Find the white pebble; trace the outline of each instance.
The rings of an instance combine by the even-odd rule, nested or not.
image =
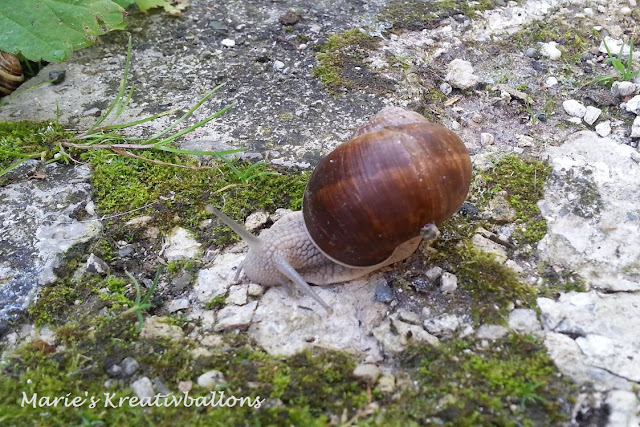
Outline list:
[[[631,135],[629,135],[633,138],[640,138],[640,116],[636,116],[636,117],[632,125],[631,131]]]
[[[364,363],[359,365],[354,369],[353,374],[354,376],[363,380],[369,383],[369,384],[373,384],[377,380],[380,375],[381,371],[375,364]]]
[[[208,389],[213,389],[220,383],[224,382],[224,374],[220,371],[216,370],[212,370],[203,374],[198,377],[197,384],[202,387]]]
[[[457,277],[449,272],[444,272],[441,277],[441,285],[440,289],[442,293],[446,294],[450,294],[455,292],[457,288]]]
[[[623,15],[630,15],[632,11],[630,11],[632,10],[628,7],[625,6],[620,9],[620,14]]]
[[[492,145],[494,144],[495,136],[490,133],[481,133],[480,137],[481,143],[483,146],[488,145]]]
[[[273,68],[276,70],[282,70],[285,66],[285,64],[281,61],[277,60],[273,62]]]
[[[632,82],[626,81],[621,82],[614,82],[611,88],[611,95],[622,98],[631,95],[635,93],[638,88],[636,84]]]
[[[235,46],[235,41],[232,39],[230,39],[226,38],[221,41],[221,44],[226,47],[231,47]]]
[[[549,57],[552,60],[556,60],[560,58],[562,54],[560,50],[557,47],[557,43],[555,42],[547,42],[549,43],[544,43],[541,45],[540,52],[543,56]]]
[[[550,76],[545,81],[545,86],[548,87],[552,87],[558,84],[558,81],[556,77]]]
[[[608,119],[607,121],[602,122],[595,126],[595,130],[598,135],[602,137],[605,137],[611,134],[611,123]]]
[[[624,109],[629,112],[631,112],[637,115],[640,114],[640,95],[636,95],[625,103],[624,105]]]
[[[596,122],[600,115],[602,111],[601,109],[592,106],[588,106],[586,109],[585,115],[584,115],[583,119],[587,124],[592,125]]]
[[[563,102],[563,107],[566,113],[574,117],[583,118],[586,112],[586,108],[583,104],[576,100],[567,100]]]

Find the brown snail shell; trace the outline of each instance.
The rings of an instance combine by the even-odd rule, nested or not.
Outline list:
[[[378,113],[372,120],[356,131],[350,141],[339,146],[323,159],[310,178],[303,200],[303,215],[309,236],[320,250],[331,259],[341,264],[357,267],[372,266],[383,262],[391,255],[397,246],[419,235],[422,228],[429,223],[441,224],[458,210],[467,196],[472,176],[470,156],[464,144],[456,134],[442,126],[430,122],[419,114],[398,108],[387,108]]]
[[[24,80],[24,76],[22,72],[22,68],[19,60],[15,56],[5,52],[0,52],[0,96],[5,96],[11,94]]]

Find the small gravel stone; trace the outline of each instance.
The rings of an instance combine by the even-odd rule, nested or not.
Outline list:
[[[62,83],[64,80],[66,75],[66,71],[64,70],[53,70],[55,71],[50,71],[48,76],[49,80],[52,80],[51,84],[56,85]]]
[[[608,119],[607,121],[602,122],[595,126],[595,130],[598,135],[602,137],[605,137],[611,134],[611,123]]]
[[[481,325],[478,329],[476,333],[477,337],[481,339],[495,340],[500,338],[508,334],[508,329],[503,326],[499,325]]]
[[[168,311],[171,313],[187,309],[190,305],[189,299],[187,298],[181,298],[173,300],[168,304],[167,308],[167,312]]]
[[[585,116],[586,112],[586,108],[583,104],[576,100],[567,100],[562,103],[564,109],[566,113],[573,117],[577,117],[581,119]]]
[[[437,337],[441,337],[450,335],[457,330],[460,326],[459,319],[455,315],[451,314],[444,314],[433,318],[427,319],[423,322],[423,327],[431,334]]]
[[[118,249],[118,257],[123,258],[127,257],[135,252],[135,245],[133,244],[128,244]]]
[[[171,283],[171,287],[175,290],[180,291],[190,285],[193,279],[193,277],[191,273],[185,271],[181,274],[174,278]]]
[[[221,44],[226,47],[231,47],[235,46],[236,43],[235,42],[233,39],[226,38],[221,41]]]
[[[624,105],[625,110],[634,114],[639,115],[640,113],[640,95],[637,95],[627,101]]]
[[[539,113],[537,116],[538,120],[542,122],[546,122],[548,119],[546,114],[544,113]]]
[[[611,94],[616,97],[622,98],[623,97],[629,96],[635,93],[638,87],[635,83],[627,81],[620,82],[616,81],[618,82],[614,82],[611,88]]]
[[[596,122],[602,112],[602,110],[598,108],[592,106],[588,106],[586,109],[585,115],[584,115],[583,119],[587,124],[592,125]]]
[[[468,61],[460,59],[455,59],[449,63],[447,68],[448,70],[445,80],[452,86],[461,89],[468,89],[474,86],[480,80],[474,73],[473,65]]]
[[[443,82],[439,87],[441,91],[444,95],[449,95],[452,91],[453,89],[451,85],[445,82]]]
[[[425,274],[429,281],[434,282],[443,274],[444,270],[437,266],[435,266],[427,270]]]
[[[232,285],[229,289],[229,294],[225,301],[226,304],[234,304],[240,306],[246,304],[248,300],[247,296],[247,292],[248,288],[247,285]]]
[[[126,357],[128,358],[123,359],[120,364],[121,365],[123,374],[128,377],[132,376],[137,370],[138,369],[140,365],[139,364],[135,359],[131,357]]]
[[[395,297],[394,292],[391,288],[386,281],[382,281],[376,286],[375,291],[375,295],[376,301],[380,302],[387,303],[391,302]]]
[[[250,296],[255,297],[259,297],[263,295],[265,290],[263,286],[254,283],[250,283],[247,289],[247,294]]]
[[[473,114],[472,118],[471,118],[473,122],[478,124],[482,123],[484,119],[483,115],[479,113],[474,113],[476,114]]]
[[[552,87],[557,85],[558,83],[558,81],[556,77],[550,76],[545,81],[545,86],[548,87]]]
[[[396,385],[396,381],[394,376],[389,374],[385,374],[380,377],[375,388],[384,393],[391,393],[395,391]]]
[[[111,377],[117,377],[121,375],[122,373],[122,369],[118,364],[114,364],[109,367],[106,372]]]
[[[273,62],[273,68],[277,71],[278,71],[282,70],[285,66],[285,64],[281,61],[277,60]]]
[[[544,56],[549,58],[552,60],[557,60],[561,57],[562,53],[561,52],[557,47],[557,43],[555,42],[550,42],[546,43],[543,43],[540,48],[540,53]]]
[[[537,49],[533,48],[529,48],[525,51],[525,55],[530,58],[538,59],[540,56],[540,55]]]
[[[145,398],[153,398],[155,395],[155,393],[152,382],[148,377],[142,377],[132,383],[131,387],[134,392],[140,399]]]
[[[362,363],[364,364],[360,364],[354,369],[353,374],[355,377],[365,381],[370,384],[374,384],[380,375],[381,373],[380,369],[374,364]]]
[[[294,11],[289,11],[279,17],[279,21],[281,25],[288,26],[292,26],[298,23],[301,19],[301,15],[298,13]]]
[[[257,211],[250,214],[247,218],[245,222],[245,228],[250,231],[256,230],[266,224],[269,218],[268,214],[263,211]]]
[[[633,138],[640,138],[640,116],[636,116],[631,128],[631,132],[630,137]]]
[[[449,272],[444,272],[440,278],[441,284],[440,289],[442,293],[446,294],[450,294],[455,292],[457,288],[457,277]]]
[[[225,383],[224,375],[221,371],[217,370],[211,370],[199,376],[197,380],[197,384],[201,387],[211,390],[216,388],[216,386]]]
[[[525,332],[530,333],[541,330],[541,326],[539,322],[535,311],[532,309],[518,308],[520,309],[515,309],[509,314],[509,318],[508,323],[510,328],[515,330],[519,332]]]
[[[495,138],[493,134],[489,133],[481,133],[480,138],[481,145],[485,146],[488,145],[493,145],[495,140]]]
[[[86,271],[93,274],[106,275],[109,271],[109,266],[101,259],[92,253],[87,260],[86,267]]]
[[[418,325],[421,323],[418,314],[412,311],[405,309],[400,309],[398,312],[398,318],[403,321],[412,324]]]

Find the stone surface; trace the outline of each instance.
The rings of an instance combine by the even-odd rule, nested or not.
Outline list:
[[[562,103],[564,109],[567,114],[573,117],[583,118],[586,113],[586,107],[580,102],[576,100],[567,100]]]
[[[554,42],[549,42],[547,43],[542,43],[540,47],[540,53],[544,56],[548,57],[552,60],[559,60],[562,55],[561,51],[558,48],[558,43]]]
[[[167,310],[171,313],[187,309],[190,305],[190,302],[188,298],[178,298],[180,299],[171,300],[167,306]]]
[[[380,375],[382,371],[374,364],[364,363],[356,366],[353,372],[353,374],[355,377],[363,380],[370,384],[374,384]]]
[[[141,377],[132,383],[131,386],[132,389],[139,399],[147,398],[150,399],[155,396],[155,392],[152,381],[147,377]]]
[[[219,311],[216,317],[215,331],[221,331],[240,327],[240,328],[248,326],[251,322],[255,310],[257,306],[257,301],[253,301],[243,306],[230,305],[226,306]]]
[[[213,265],[209,268],[200,270],[194,288],[194,292],[199,302],[206,304],[212,300],[212,299],[226,294],[229,288],[235,281],[236,268],[244,258],[244,254],[240,253],[234,253],[229,251],[217,256]]]
[[[184,334],[182,330],[179,326],[166,323],[169,319],[156,316],[150,316],[145,319],[142,330],[140,334],[140,338],[167,338],[175,340],[181,340],[184,338]]]
[[[519,308],[513,310],[509,315],[508,324],[511,329],[519,332],[532,333],[539,332],[541,329],[541,325],[538,320],[536,312],[532,309]]]
[[[439,316],[427,319],[423,323],[423,327],[431,334],[437,337],[449,336],[453,334],[454,332],[460,328],[460,322],[456,315],[450,314],[444,314]]]
[[[455,59],[448,64],[445,80],[453,87],[461,89],[468,89],[474,86],[479,81],[479,77],[474,74],[474,70],[472,64],[468,61],[460,59]]]
[[[380,323],[387,309],[386,305],[375,301],[373,288],[363,280],[357,280],[352,282],[333,286],[313,287],[317,294],[334,310],[330,316],[308,296],[302,296],[298,299],[290,297],[283,288],[277,287],[268,289],[262,298],[253,318],[249,334],[262,347],[271,354],[291,355],[306,348],[319,347],[369,354],[375,361],[381,358],[377,341],[371,335],[373,328]]]
[[[598,108],[591,106],[587,106],[586,109],[583,119],[587,124],[592,125],[595,123],[600,116],[602,112],[602,110]]]
[[[247,296],[248,286],[246,285],[232,285],[229,289],[229,294],[225,302],[227,304],[242,305],[246,304],[248,300]]]
[[[178,260],[192,258],[196,256],[201,250],[201,244],[197,242],[189,231],[181,227],[176,227],[171,231],[167,237],[167,241],[163,253],[167,260]]]
[[[225,381],[224,375],[221,371],[217,370],[213,370],[206,372],[199,376],[197,380],[197,384],[201,387],[211,390],[215,389],[219,384],[223,384]]]
[[[29,173],[35,173],[38,162],[30,161],[21,165],[4,178],[9,178],[8,184],[0,188],[0,276],[0,334],[4,331],[10,319],[14,318],[33,300],[42,285],[54,282],[57,278],[54,272],[68,251],[76,246],[90,241],[99,235],[103,225],[94,217],[90,216],[79,221],[73,211],[84,207],[91,200],[90,171],[86,166],[72,167],[54,163],[43,166],[38,172],[46,178],[35,180],[28,179]]]
[[[476,336],[481,339],[494,340],[501,338],[508,334],[508,329],[503,326],[499,325],[481,325],[476,332]]]
[[[591,131],[583,131],[575,134],[560,147],[548,147],[547,152],[553,170],[545,191],[545,198],[538,204],[548,224],[548,233],[538,244],[542,256],[556,263],[564,263],[582,275],[594,287],[615,291],[628,290],[640,290],[640,271],[637,264],[640,257],[640,245],[628,243],[640,241],[640,207],[637,202],[640,198],[640,164],[633,159],[634,149],[628,146],[619,144],[608,138],[601,138]]]

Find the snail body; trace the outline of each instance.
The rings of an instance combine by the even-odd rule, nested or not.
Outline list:
[[[339,146],[325,157],[312,174],[304,194],[302,211],[288,213],[257,238],[215,208],[213,212],[248,243],[250,250],[235,274],[237,278],[243,268],[249,280],[268,286],[293,283],[330,311],[330,307],[319,298],[308,284],[323,285],[351,280],[409,257],[417,248],[425,232],[433,234],[436,227],[459,209],[467,195],[471,179],[471,164],[468,151],[456,134],[441,126],[429,122],[420,114],[393,107],[382,110],[354,133],[350,141]]]
[[[24,76],[22,71],[22,67],[19,60],[15,56],[5,52],[0,52],[0,97],[11,94],[24,80]]]

